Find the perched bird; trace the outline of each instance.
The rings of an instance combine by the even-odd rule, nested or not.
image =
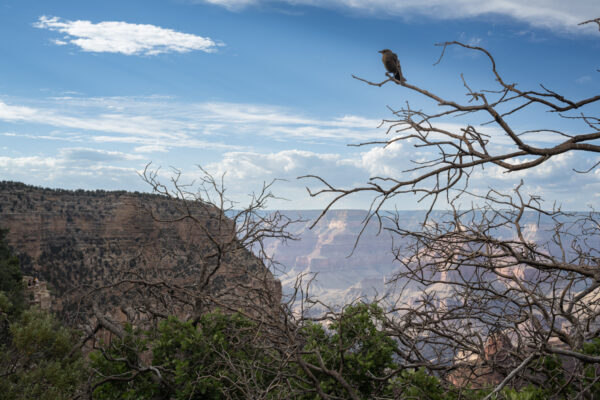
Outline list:
[[[388,72],[394,74],[394,79],[402,83],[406,81],[402,74],[400,63],[396,54],[389,49],[385,49],[378,52],[382,54],[382,61],[385,67]]]

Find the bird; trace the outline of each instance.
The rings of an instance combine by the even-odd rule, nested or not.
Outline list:
[[[382,61],[385,67],[388,72],[394,74],[394,78],[397,84],[403,83],[407,80],[403,76],[401,68],[400,63],[396,54],[388,49],[384,49],[378,52],[382,54]]]

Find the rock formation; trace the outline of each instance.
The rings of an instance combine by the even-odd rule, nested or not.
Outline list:
[[[25,288],[25,293],[26,299],[30,305],[39,307],[44,310],[49,310],[56,302],[48,289],[46,282],[40,281],[35,277],[27,276],[23,276],[23,284]]]
[[[7,240],[20,257],[23,273],[50,284],[56,297],[52,308],[77,324],[95,315],[97,320],[107,316],[117,320],[141,321],[145,318],[175,314],[184,317],[192,317],[208,307],[246,310],[277,307],[281,298],[281,286],[263,263],[237,242],[232,224],[213,206],[155,195],[120,191],[73,191],[44,189],[13,182],[0,182],[0,226],[9,229]],[[193,218],[184,218],[180,211],[185,208]]]

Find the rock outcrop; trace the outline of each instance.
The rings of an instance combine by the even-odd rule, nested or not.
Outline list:
[[[25,288],[25,295],[29,305],[36,306],[44,310],[48,310],[52,308],[53,304],[56,304],[56,302],[48,289],[46,282],[40,281],[35,277],[27,276],[23,276],[23,284]]]

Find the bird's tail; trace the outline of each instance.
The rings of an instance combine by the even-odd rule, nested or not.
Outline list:
[[[399,82],[403,83],[407,80],[398,72],[396,72],[394,76],[394,79]]]

